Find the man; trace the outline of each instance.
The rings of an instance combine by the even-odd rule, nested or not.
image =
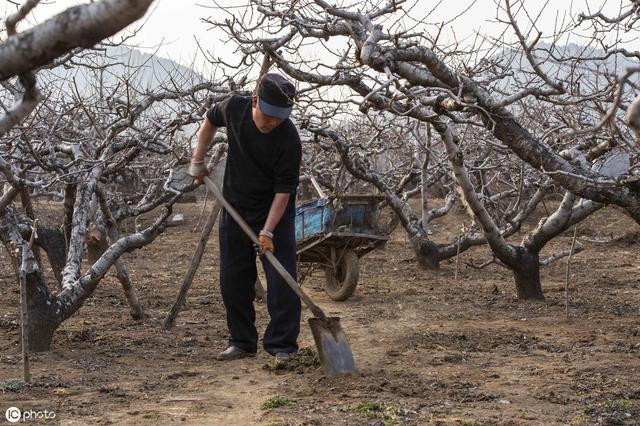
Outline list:
[[[233,96],[217,104],[209,111],[199,130],[197,145],[192,154],[189,174],[200,181],[207,173],[204,158],[208,147],[219,127],[225,126],[227,130],[228,150],[223,188],[223,195],[259,236],[259,252],[271,251],[292,276],[296,278],[295,203],[295,192],[298,184],[301,155],[301,144],[297,129],[288,117],[292,110],[295,91],[293,84],[279,74],[268,73],[258,83],[253,97]],[[254,297],[257,274],[255,258],[256,252],[251,241],[227,212],[222,210],[219,227],[220,263],[220,286],[227,317],[227,323],[230,334],[229,347],[218,355],[217,360],[232,360],[256,355],[258,338],[255,322]],[[298,348],[297,342],[300,326],[301,305],[299,299],[268,261],[262,260],[268,285],[267,306],[271,318],[264,335],[263,344],[264,350],[281,362],[294,355]]]

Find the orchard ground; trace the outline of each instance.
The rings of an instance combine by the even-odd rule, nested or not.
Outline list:
[[[361,258],[360,280],[354,296],[345,302],[332,302],[322,290],[324,274],[316,270],[302,285],[329,314],[340,316],[361,372],[349,377],[326,377],[318,365],[313,342],[306,320],[311,313],[305,308],[300,343],[304,357],[279,369],[263,351],[257,357],[231,362],[216,362],[215,355],[227,345],[226,321],[218,288],[217,232],[213,234],[183,310],[171,332],[162,330],[163,319],[174,301],[201,232],[191,232],[200,215],[202,204],[179,204],[174,210],[185,214],[185,225],[170,228],[150,246],[124,256],[147,319],[134,321],[112,270],[81,310],[56,332],[51,352],[32,355],[33,384],[25,387],[18,380],[21,376],[19,292],[8,256],[3,250],[0,265],[0,413],[12,406],[25,410],[54,410],[60,424],[249,424],[280,425],[447,424],[477,425],[492,424],[640,424],[640,229],[617,209],[604,209],[577,226],[585,250],[573,257],[569,297],[569,320],[565,316],[565,258],[541,270],[546,302],[517,301],[511,272],[494,264],[481,270],[465,266],[474,259],[477,264],[490,258],[488,247],[476,248],[461,254],[458,279],[454,281],[455,259],[443,263],[440,271],[422,271],[416,263],[403,230],[398,226],[385,248]],[[434,222],[433,236],[436,241],[453,241],[465,216],[461,211]],[[547,255],[570,248],[573,228],[554,240],[542,254]],[[266,304],[256,303],[259,330],[263,332],[267,319]],[[56,217],[60,206],[43,202],[38,209]]]

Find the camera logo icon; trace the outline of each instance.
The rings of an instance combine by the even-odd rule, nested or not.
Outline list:
[[[16,423],[20,421],[22,416],[21,410],[19,408],[15,407],[10,407],[6,410],[5,414],[6,420],[11,423]]]

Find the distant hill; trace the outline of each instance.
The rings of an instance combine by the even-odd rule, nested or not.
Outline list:
[[[202,81],[203,77],[195,71],[172,60],[148,54],[135,49],[121,46],[86,52],[73,61],[83,66],[61,66],[45,71],[38,72],[38,77],[43,83],[41,88],[62,89],[66,94],[71,88],[72,83],[82,95],[90,95],[94,93],[97,85],[102,84],[106,87],[116,84],[118,80],[127,79],[137,91],[144,92],[153,91],[161,87],[172,88],[176,87],[180,88],[187,87]]]
[[[541,70],[551,78],[564,83],[579,80],[581,86],[586,93],[602,90],[609,82],[605,76],[623,75],[627,68],[638,66],[635,62],[621,55],[612,55],[605,59],[606,54],[604,50],[596,46],[585,46],[572,43],[564,45],[552,45],[540,42],[533,55]],[[492,59],[497,61],[506,69],[513,71],[512,75],[498,81],[495,87],[508,92],[515,89],[511,86],[520,87],[533,77],[538,86],[542,86],[541,78],[534,76],[534,72],[525,55],[521,49],[509,49],[503,51],[498,55],[494,55]],[[640,77],[636,75],[630,79],[635,82],[640,82]],[[555,59],[577,58],[564,61]],[[551,58],[545,50],[552,52]]]

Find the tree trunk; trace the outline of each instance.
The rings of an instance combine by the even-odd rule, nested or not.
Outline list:
[[[518,258],[517,267],[512,268],[516,285],[518,299],[525,300],[539,300],[541,301],[545,299],[541,286],[539,257],[538,253],[531,252],[520,247],[515,248],[520,252]]]
[[[115,262],[116,276],[121,284],[125,296],[129,304],[131,317],[136,320],[139,320],[145,318],[144,310],[139,302],[135,289],[128,274],[128,270],[122,258],[120,258]]]
[[[434,243],[430,241],[412,241],[413,249],[416,255],[417,260],[420,267],[425,270],[438,270],[440,267],[440,259],[438,249]]]
[[[428,185],[429,173],[428,166],[429,156],[427,153],[426,159],[421,169],[421,200],[422,208],[421,223],[426,232],[428,230],[429,210],[429,189]]]
[[[27,216],[35,222],[36,218],[28,188],[25,187],[20,190],[21,203],[24,209]],[[35,257],[39,264],[41,264],[41,258],[39,250],[35,246],[32,250]],[[22,174],[23,179],[25,174]]]
[[[51,343],[55,329],[62,323],[60,311],[56,309],[56,301],[47,288],[44,277],[38,263],[29,248],[29,243],[22,238],[17,223],[14,210],[8,207],[0,216],[0,239],[9,253],[18,284],[23,280],[26,290],[26,299],[28,315],[28,324],[25,324],[29,352],[41,352],[50,350]],[[24,250],[30,250],[26,254]]]
[[[65,252],[67,252],[69,248],[69,244],[71,236],[71,230],[73,221],[74,207],[76,195],[77,185],[65,185],[64,192],[64,219],[63,226],[65,238],[66,245],[65,246]]]
[[[46,314],[47,314],[46,310],[40,311],[30,310],[29,314],[28,335],[29,348],[30,352],[46,352],[50,351],[54,333],[59,325],[48,320]]]
[[[143,308],[139,302],[135,289],[129,275],[127,267],[122,258],[118,258],[115,262],[116,276],[120,283],[130,308],[131,317],[137,321],[145,317]],[[107,240],[107,230],[101,225],[95,225],[89,233],[87,240],[87,245],[88,259],[91,264],[96,263],[109,247],[109,243]],[[111,240],[112,243],[116,241],[118,237],[115,224],[112,230],[113,234]]]
[[[44,352],[50,350],[53,337],[55,331],[61,323],[60,318],[55,315],[53,307],[55,302],[48,291],[45,284],[42,280],[42,275],[34,272],[26,275],[27,291],[27,298],[29,321],[27,330],[29,350],[32,352]]]
[[[62,270],[64,267],[66,260],[66,249],[65,236],[63,232],[57,229],[43,228],[39,228],[37,231],[37,237],[35,241],[36,245],[43,249],[46,253],[55,277],[58,283],[58,287],[61,288],[62,278]]]

